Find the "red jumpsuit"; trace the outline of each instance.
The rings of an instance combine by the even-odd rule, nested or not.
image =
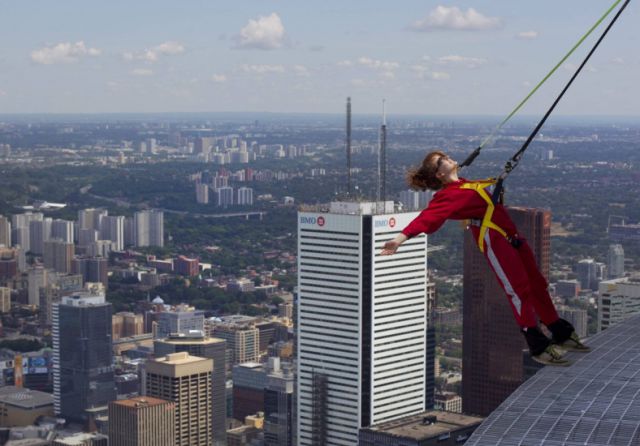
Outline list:
[[[517,237],[517,229],[503,205],[496,204],[492,219],[494,223],[505,231],[509,239],[494,229],[488,228],[484,238],[484,254],[507,296],[518,324],[522,328],[537,327],[536,313],[543,324],[548,325],[558,320],[558,315],[548,292],[548,283],[538,269],[534,255],[526,240],[520,238],[522,244],[516,249],[509,240]],[[421,233],[431,234],[439,229],[446,220],[482,219],[487,209],[487,204],[476,190],[460,188],[462,184],[472,182],[465,179],[460,180],[446,185],[434,195],[427,208],[406,227],[402,230],[403,234],[410,238]],[[476,241],[480,231],[479,226],[470,227]]]

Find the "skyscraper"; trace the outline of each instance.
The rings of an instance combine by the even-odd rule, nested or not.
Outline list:
[[[66,242],[60,239],[55,239],[44,242],[44,264],[45,268],[51,269],[57,272],[67,274],[71,272],[72,268],[72,261],[75,251],[75,247],[73,242]]]
[[[106,216],[101,220],[100,237],[103,240],[110,240],[113,244],[113,250],[118,251],[123,251],[125,246],[124,239],[124,229],[125,217],[121,216]]]
[[[213,360],[192,356],[185,352],[171,354],[148,361],[145,365],[145,378],[144,387],[146,395],[174,402],[176,410],[174,446],[213,446],[212,427],[212,382]]]
[[[520,385],[523,379],[522,352],[526,345],[514,318],[507,300],[494,275],[483,256],[479,251],[471,234],[467,230],[464,242],[463,317],[463,363],[462,400],[464,413],[486,416]],[[509,208],[509,213],[519,230],[519,234],[527,239],[537,259],[539,269],[546,278],[549,274],[551,213],[547,210],[520,208]]]
[[[228,353],[228,366],[248,362],[254,362],[258,360],[259,356],[259,344],[260,340],[259,331],[255,326],[255,321],[250,322],[232,321],[216,322],[211,332],[213,336],[218,337],[225,340]]]
[[[136,212],[134,216],[134,231],[135,245],[138,247],[153,246],[164,247],[164,223],[163,212],[158,210],[146,210],[144,211]]]
[[[608,278],[612,279],[622,277],[624,276],[624,258],[625,254],[622,245],[618,244],[613,244],[609,246],[607,261]]]
[[[204,311],[196,309],[185,304],[181,304],[169,311],[164,311],[159,313],[157,317],[157,331],[155,337],[159,339],[166,338],[173,334],[188,334],[192,331],[204,332]]]
[[[103,257],[75,257],[72,261],[72,274],[82,274],[84,282],[97,282],[102,283],[106,288],[108,285],[108,260]]]
[[[376,203],[332,203],[329,212],[300,212],[298,216],[298,285],[299,291],[297,352],[299,376],[297,387],[298,442],[300,446],[329,444],[346,446],[357,444],[359,428],[422,412],[425,406],[426,352],[427,315],[426,310],[426,237],[422,235],[407,241],[394,256],[380,256],[380,250],[385,242],[395,237],[417,214],[413,213],[388,214],[376,212]]]
[[[8,248],[12,246],[11,221],[10,223],[9,219],[1,215],[0,216],[0,245],[3,245]]]
[[[216,189],[216,194],[217,200],[216,205],[219,207],[226,207],[234,205],[234,196],[233,198],[234,192],[233,187],[226,186],[224,187],[220,187]]]
[[[89,208],[82,210],[78,211],[78,229],[93,229],[99,232],[102,219],[108,215],[108,210],[101,208]]]
[[[253,205],[253,189],[248,187],[240,187],[237,191],[237,204],[241,206],[249,206]]]
[[[226,358],[226,342],[218,338],[205,337],[202,332],[192,332],[187,335],[172,336],[154,341],[154,355],[161,356],[178,352],[186,352],[190,355],[213,360],[212,387],[212,410],[213,446],[226,446]]]
[[[67,297],[62,297],[61,302],[53,305],[52,330],[54,357],[54,398],[56,414],[71,420],[84,421],[87,415],[87,409],[105,406],[116,398],[112,350],[111,326],[112,305],[106,302],[103,294],[94,295],[88,292],[81,292]]]
[[[11,289],[6,287],[0,287],[0,313],[7,313],[10,311],[11,307]]]
[[[114,401],[109,404],[109,446],[174,446],[175,430],[175,403],[148,396],[129,399]]]
[[[293,372],[289,367],[281,369],[279,366],[279,358],[269,358],[273,365],[270,367],[272,371],[267,376],[267,382],[264,391],[264,411],[265,415],[264,426],[264,442],[265,446],[293,446],[295,428],[294,423],[295,403],[294,398],[295,378]]]
[[[51,239],[51,232],[52,218],[45,218],[41,220],[34,220],[29,222],[29,230],[30,248],[31,252],[38,255],[42,255],[44,252],[44,243]]]
[[[209,202],[209,185],[200,183],[196,183],[195,187],[196,191],[196,199],[197,203],[204,204],[208,204]]]
[[[71,221],[59,219],[55,219],[52,223],[51,228],[51,239],[58,239],[68,243],[74,243],[74,223]]]

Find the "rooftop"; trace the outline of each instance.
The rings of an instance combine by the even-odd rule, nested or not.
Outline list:
[[[466,446],[527,445],[563,446],[595,445],[602,446],[609,445],[628,446],[640,444],[640,329],[640,315],[636,315],[593,336],[587,343],[593,349],[589,354],[569,353],[568,357],[575,361],[570,367],[545,367],[522,385],[487,418],[467,442]]]
[[[433,437],[462,428],[476,425],[482,422],[483,418],[442,411],[428,411],[422,413],[397,420],[379,424],[369,427],[368,430],[376,432],[382,432],[391,435],[419,440]],[[436,421],[432,423],[433,417],[436,417]]]
[[[24,409],[32,409],[53,404],[54,402],[52,394],[30,389],[20,388],[13,386],[0,387],[0,403],[5,404]]]
[[[204,358],[189,355],[187,352],[179,352],[177,353],[172,353],[165,356],[157,358],[151,362],[162,363],[172,365],[179,365],[195,363],[207,360]]]
[[[171,402],[164,400],[148,396],[142,396],[129,399],[119,400],[113,402],[112,404],[121,406],[138,408],[143,407],[150,407],[162,405],[167,404],[171,404]]]

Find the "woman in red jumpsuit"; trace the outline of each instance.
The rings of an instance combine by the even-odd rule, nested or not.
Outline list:
[[[431,234],[439,229],[446,220],[471,220],[470,230],[507,296],[517,322],[525,337],[533,359],[544,364],[555,365],[568,365],[569,361],[562,357],[562,350],[586,352],[590,349],[582,343],[570,323],[559,317],[549,295],[547,282],[538,269],[533,253],[525,239],[519,237],[515,226],[502,204],[493,205],[486,189],[491,183],[486,181],[471,181],[458,177],[458,164],[443,152],[437,151],[428,154],[418,169],[408,172],[408,182],[412,188],[422,190],[438,190],[429,204],[396,238],[385,243],[382,255],[392,255],[404,241],[421,233]],[[552,335],[551,340],[538,327],[537,318],[548,328]]]

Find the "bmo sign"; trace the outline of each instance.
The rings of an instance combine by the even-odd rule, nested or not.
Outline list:
[[[380,220],[376,220],[375,223],[375,227],[378,228],[382,228],[386,227],[393,228],[396,226],[397,222],[395,218],[393,217],[389,217],[391,218]]]
[[[316,225],[321,227],[325,225],[325,218],[322,216],[301,216],[300,219],[300,224],[305,225]]]

